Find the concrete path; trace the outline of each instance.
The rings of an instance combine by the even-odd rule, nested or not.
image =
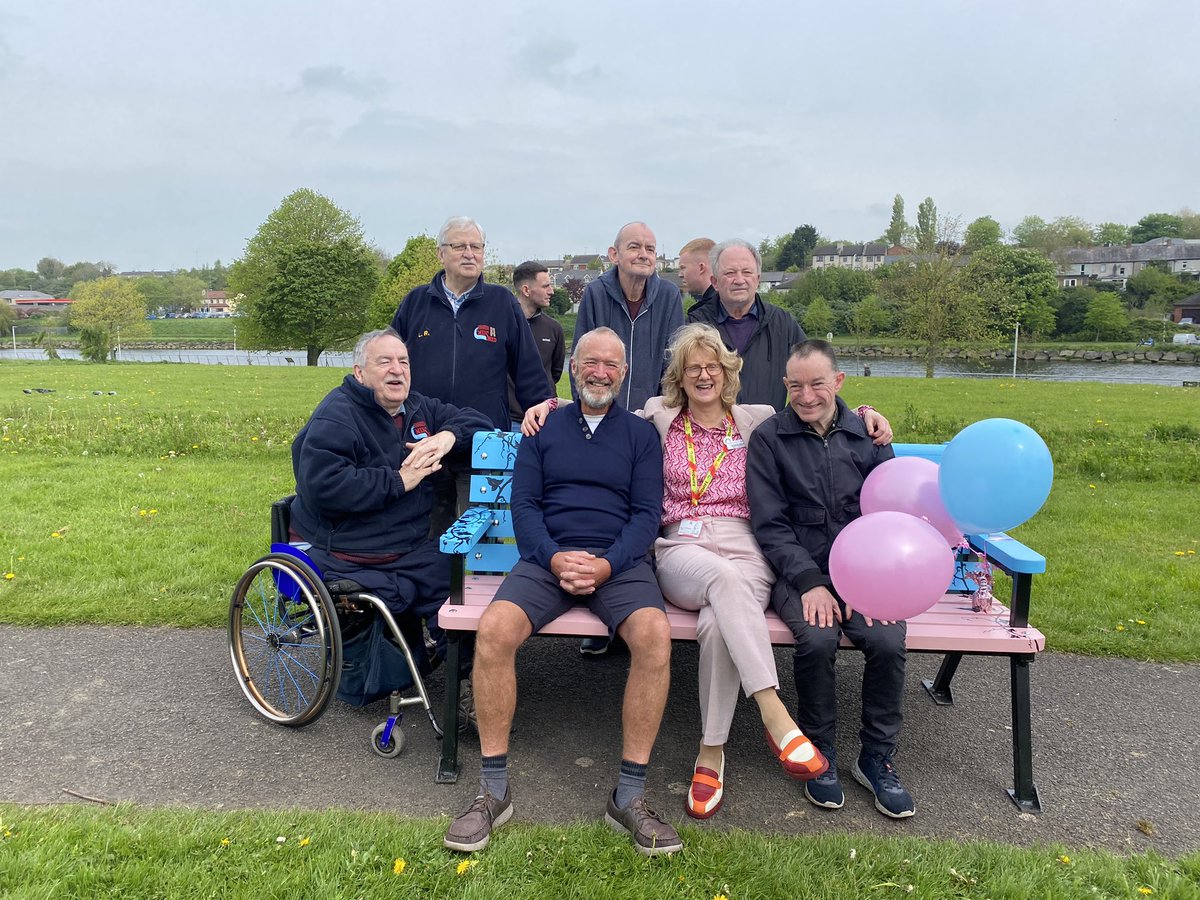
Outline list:
[[[1172,856],[1200,850],[1200,668],[1043,653],[1033,667],[1034,771],[1046,812],[1039,816],[1018,813],[1004,791],[1012,782],[1007,661],[966,657],[954,681],[956,707],[935,707],[918,683],[935,672],[938,657],[912,655],[898,768],[918,804],[917,816],[899,823],[883,818],[847,773],[855,754],[861,655],[847,652],[839,662],[841,701],[839,751],[848,803],[838,812],[814,808],[768,754],[752,704],[742,703],[727,751],[727,798],[723,811],[703,826],[804,834],[826,831],[1103,848],[1124,853],[1151,849]],[[276,726],[259,717],[241,695],[231,672],[224,631],[204,629],[80,627],[41,629],[0,626],[0,801],[33,804],[79,802],[63,789],[113,801],[213,808],[343,807],[425,817],[452,815],[474,794],[479,748],[473,734],[461,745],[463,779],[453,787],[433,783],[439,745],[419,708],[406,715],[407,748],[398,759],[383,760],[368,749],[370,732],[386,714],[386,702],[357,711],[335,701],[320,720],[299,731]],[[560,822],[600,818],[619,763],[619,713],[627,656],[582,660],[573,640],[541,638],[530,641],[517,662],[522,697],[510,755],[517,821]],[[690,823],[681,809],[698,739],[695,645],[675,645],[671,698],[649,774],[657,805],[672,820]],[[777,652],[786,702],[794,704],[789,653]],[[430,687],[441,698],[440,673]]]

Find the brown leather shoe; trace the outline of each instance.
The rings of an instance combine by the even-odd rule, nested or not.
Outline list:
[[[498,800],[485,789],[484,794],[475,798],[463,812],[453,820],[444,838],[444,846],[449,849],[465,852],[470,852],[485,848],[490,840],[491,832],[509,820],[513,813],[510,789],[502,800]]]
[[[672,853],[682,850],[683,844],[675,829],[662,820],[660,816],[647,805],[644,795],[636,796],[625,809],[617,808],[611,793],[607,805],[605,820],[614,829],[627,832],[631,835],[636,851],[643,855],[652,856]]]

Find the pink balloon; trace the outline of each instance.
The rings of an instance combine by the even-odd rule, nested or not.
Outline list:
[[[860,503],[863,514],[885,511],[902,512],[926,520],[941,533],[950,546],[956,546],[965,539],[944,505],[939,486],[939,465],[933,461],[919,457],[896,457],[879,465],[868,474],[861,491]]]
[[[945,594],[953,579],[955,559],[943,536],[928,522],[905,513],[882,511],[864,515],[848,524],[835,539],[829,555],[829,571],[834,587],[845,602],[863,615],[882,620],[906,620],[929,609]]]

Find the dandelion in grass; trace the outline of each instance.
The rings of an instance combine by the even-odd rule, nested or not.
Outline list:
[[[401,875],[405,871],[407,864],[403,858],[395,858],[393,865],[393,875]]]
[[[457,875],[461,876],[477,864],[477,860],[464,860],[457,864],[456,871]]]
[[[1187,555],[1185,551],[1177,551],[1173,554],[1177,557],[1183,557]]]
[[[1122,624],[1117,624],[1115,628],[1116,631],[1121,632],[1125,631],[1126,629],[1124,625]]]
[[[1065,865],[1070,864],[1071,860],[1070,856],[1064,855],[1060,855],[1056,860]]]
[[[56,539],[61,539],[62,535],[59,531],[55,531],[51,533],[51,538]]]
[[[311,839],[308,837],[304,837],[297,843],[301,847],[306,847],[311,843]]]
[[[1146,620],[1142,619],[1137,619],[1135,624],[1141,625],[1145,625],[1147,624]]]
[[[1144,895],[1148,895],[1153,893],[1153,889],[1147,886],[1142,886],[1138,888],[1138,892]]]
[[[226,837],[219,842],[222,847],[227,847],[231,845],[232,841]]]
[[[1090,484],[1088,485],[1089,489],[1094,490],[1096,489],[1096,485],[1094,484]]]
[[[12,581],[15,577],[15,573],[11,572],[5,572],[3,577],[7,581]]]

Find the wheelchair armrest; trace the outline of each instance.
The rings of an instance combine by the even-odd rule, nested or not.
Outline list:
[[[486,507],[473,507],[466,510],[440,538],[439,547],[442,553],[464,555],[472,550],[493,523],[496,510]]]

